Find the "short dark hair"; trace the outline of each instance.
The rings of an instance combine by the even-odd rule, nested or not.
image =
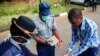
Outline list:
[[[71,20],[72,20],[73,16],[74,17],[82,16],[82,12],[81,9],[77,8],[73,8],[69,11],[68,15],[68,19]]]

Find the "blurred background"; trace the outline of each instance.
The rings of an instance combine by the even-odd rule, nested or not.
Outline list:
[[[91,1],[92,0],[0,0],[0,43],[4,40],[9,33],[9,28],[11,23],[10,22],[12,18],[13,17],[17,18],[18,16],[23,15],[29,17],[30,19],[34,19],[34,17],[38,16],[39,9],[38,6],[41,1],[45,1],[49,3],[51,6],[51,10],[52,14],[57,15],[59,15],[55,18],[56,20],[59,32],[63,41],[63,47],[60,49],[56,48],[56,56],[63,56],[63,55],[65,52],[71,39],[71,26],[67,19],[67,15],[66,13],[72,8],[78,8],[82,10],[84,16],[85,16],[96,22],[98,26],[98,31],[100,36],[100,7],[99,3],[100,5],[100,0],[98,0],[97,10],[96,12],[92,12]],[[28,45],[30,46],[27,46],[30,50],[32,53],[37,54],[36,48],[35,44],[36,46],[36,42],[34,40]],[[99,56],[100,56],[100,52],[99,51]],[[60,15],[62,16],[59,16]]]
[[[38,15],[38,6],[41,1],[45,1],[49,3],[51,6],[51,12],[55,15],[65,12],[69,11],[70,9],[74,7],[79,7],[77,8],[83,9],[83,6],[78,5],[74,4],[74,5],[69,3],[71,2],[68,0],[0,0],[0,32],[7,30],[8,30],[10,25],[10,21],[12,17],[18,17],[20,15],[24,15],[32,19],[34,19],[32,18]]]

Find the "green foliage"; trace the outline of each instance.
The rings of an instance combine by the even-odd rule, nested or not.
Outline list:
[[[0,18],[0,32],[4,31],[5,30],[9,29],[10,25],[10,22],[8,18],[3,18],[5,19]]]
[[[16,18],[21,15],[24,15],[30,18],[32,18],[38,15],[39,9],[38,5],[34,6],[28,6],[27,4],[19,3],[14,4],[16,3],[13,4],[13,3],[4,2],[4,4],[0,4],[0,32],[5,30],[9,29],[10,25],[10,22],[12,17],[16,17]],[[52,1],[50,0],[45,0],[48,1],[50,3],[51,7],[51,11],[55,16],[55,14],[59,14],[64,12],[68,12],[71,8],[77,8],[75,7],[82,9],[83,9],[83,6],[74,5],[70,4],[65,5],[67,6],[62,6],[58,3],[52,3]]]
[[[32,13],[38,13],[39,11],[39,7],[37,6],[33,6],[31,10],[32,10]]]
[[[26,8],[11,8],[7,7],[9,8],[0,8],[0,16],[11,15],[19,14],[24,13],[25,13],[29,10]]]
[[[51,8],[51,12],[54,14],[59,14],[63,12],[66,12],[66,8],[58,4],[59,5],[56,4],[54,5],[52,5]]]
[[[59,14],[64,12],[68,12],[71,8],[75,8],[84,9],[84,8],[85,7],[76,5],[70,4],[65,5],[67,6],[62,6],[59,4],[55,4],[51,6],[51,10],[53,14]]]

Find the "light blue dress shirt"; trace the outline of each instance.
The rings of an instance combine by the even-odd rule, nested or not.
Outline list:
[[[52,30],[57,28],[57,26],[55,20],[53,16],[50,16],[48,21],[46,21],[46,23],[42,21],[38,16],[34,21],[36,25],[36,28],[33,33],[35,34],[39,34],[44,40],[46,40],[53,36]]]

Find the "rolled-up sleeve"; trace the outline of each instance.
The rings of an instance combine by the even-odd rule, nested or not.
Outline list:
[[[38,31],[36,27],[33,32],[33,34],[36,34],[34,35],[38,34]]]
[[[56,18],[53,18],[53,22],[52,29],[57,29],[57,25],[55,19]]]

